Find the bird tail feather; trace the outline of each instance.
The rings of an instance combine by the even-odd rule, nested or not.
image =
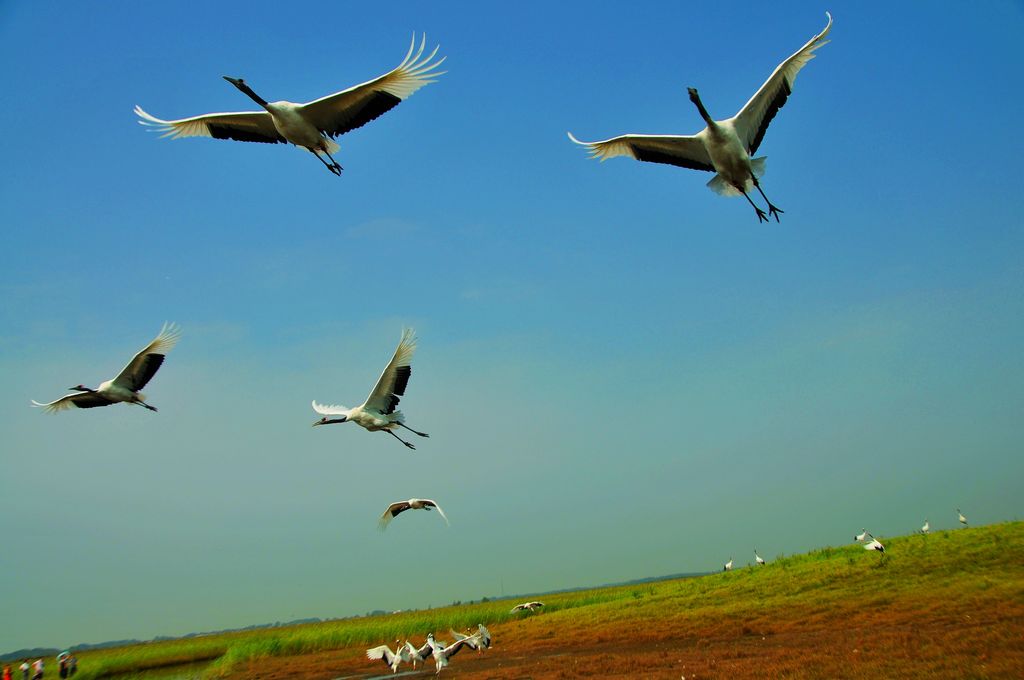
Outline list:
[[[720,174],[716,174],[707,184],[708,188],[717,194],[722,196],[731,197],[739,196],[743,193],[727,180]],[[766,169],[766,156],[751,159],[750,164],[753,177],[760,178],[764,173]],[[744,190],[750,192],[754,187],[753,180],[749,179],[745,182]]]
[[[751,167],[754,177],[760,178],[765,173],[766,167],[766,156],[751,159]]]
[[[743,195],[737,189],[720,174],[716,174],[707,184],[708,188],[719,195],[729,197]]]

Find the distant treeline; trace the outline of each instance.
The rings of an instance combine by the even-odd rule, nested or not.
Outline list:
[[[509,595],[490,599],[528,599],[546,595],[581,591],[634,585],[705,576],[715,572],[690,572],[667,575],[647,577],[618,582],[603,584],[596,586],[583,586],[559,589],[547,591]]]
[[[110,641],[93,644],[88,644],[84,643],[64,648],[39,648],[23,649],[0,655],[0,662],[12,661],[24,658],[34,659],[41,658],[54,657],[62,651],[67,650],[83,650],[100,649],[112,647],[116,647],[140,643],[140,641],[135,639]]]
[[[53,657],[65,650],[81,651],[94,650],[140,644],[145,642],[137,639],[126,639],[92,643],[81,643],[62,648],[40,648],[22,649],[0,655],[0,662],[14,661],[20,659],[29,659]],[[313,623],[322,623],[323,619],[314,617],[298,619],[292,621],[250,625],[244,627],[210,631],[188,633],[178,636],[157,636],[148,642],[157,642],[192,638],[218,634]]]

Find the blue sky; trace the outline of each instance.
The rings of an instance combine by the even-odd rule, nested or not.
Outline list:
[[[846,541],[863,526],[880,536],[953,526],[958,505],[975,524],[1018,518],[1021,512],[1024,297],[1020,136],[1005,128],[1023,116],[1018,39],[1024,25],[1021,4],[813,4],[692,6],[675,3],[391,4],[311,3],[304,23],[274,16],[280,4],[212,5],[195,14],[142,3],[13,3],[0,6],[0,63],[6,64],[0,138],[0,339],[2,460],[0,634],[6,648],[176,634],[307,616],[326,617],[613,581],[752,561],[754,545],[768,558]],[[164,119],[252,107],[221,75],[243,77],[267,100],[307,101],[387,72],[401,61],[414,30],[440,46],[449,72],[388,114],[339,140],[340,180],[296,148],[198,139],[164,141],[135,123],[134,104]],[[593,140],[628,132],[691,134],[703,126],[684,89],[697,86],[713,117],[732,116],[778,64],[824,26],[826,8],[834,14],[832,40],[804,70],[758,152],[769,156],[764,190],[785,212],[781,224],[759,225],[745,201],[711,194],[702,173],[620,159],[598,164],[564,136]],[[313,429],[310,400],[359,404],[391,354],[404,325],[416,327],[421,341],[403,408],[411,425],[431,433],[416,452],[352,426]],[[159,414],[124,406],[47,416],[27,406],[112,377],[169,319],[185,333],[146,392]],[[389,502],[413,496],[436,498],[453,522],[414,512],[379,535],[375,519]]]

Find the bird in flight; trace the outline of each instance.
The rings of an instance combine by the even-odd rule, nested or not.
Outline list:
[[[410,641],[406,640],[404,650],[409,657],[414,669],[416,669],[418,663],[423,662],[432,655],[432,649],[429,642],[425,642],[423,646],[419,648],[414,647]]]
[[[471,646],[479,638],[472,636],[458,640],[449,645],[445,645],[434,640],[433,633],[429,633],[427,639],[427,644],[431,647],[436,666],[436,674],[439,674],[442,669],[448,665],[449,659],[459,652],[465,646]]]
[[[637,160],[674,165],[685,168],[717,173],[707,184],[710,189],[722,196],[744,196],[755,210],[759,221],[768,221],[769,214],[778,221],[781,210],[770,202],[762,190],[758,179],[765,171],[765,157],[751,158],[759,147],[771,121],[787,101],[798,73],[806,63],[815,57],[814,51],[824,45],[832,23],[831,15],[826,12],[828,23],[824,29],[778,66],[748,102],[731,118],[717,121],[711,117],[701,100],[696,88],[688,88],[689,97],[706,124],[705,128],[694,135],[662,135],[628,134],[597,142],[581,142],[568,132],[569,139],[589,149],[592,157],[602,161],[618,156],[632,157]],[[749,194],[755,187],[768,204],[768,214],[754,203]]]
[[[488,629],[482,624],[478,624],[478,628],[477,633],[471,633],[463,634],[450,629],[452,636],[457,640],[466,639],[468,645],[479,653],[484,649],[488,649],[491,645],[492,638]]]
[[[163,137],[207,137],[266,143],[288,143],[307,149],[321,161],[331,173],[340,176],[342,168],[332,155],[340,149],[334,138],[361,127],[390,110],[444,73],[436,70],[445,59],[434,60],[439,47],[424,58],[425,34],[417,51],[414,34],[408,53],[395,69],[377,78],[307,103],[295,103],[287,101],[268,102],[261,97],[241,78],[222,77],[262,107],[263,111],[212,113],[175,120],[164,120],[154,117],[137,105],[134,110],[142,124],[161,132]]]
[[[94,389],[81,384],[68,389],[76,391],[49,403],[32,402],[33,406],[40,407],[47,413],[54,413],[71,408],[90,408],[101,407],[121,402],[136,404],[155,412],[157,408],[146,403],[144,395],[140,392],[153,377],[161,366],[167,352],[171,350],[179,340],[180,330],[176,325],[165,323],[157,337],[143,349],[137,353],[115,378],[104,382]]]
[[[544,603],[536,601],[518,604],[510,610],[510,613],[513,613],[517,611],[528,610],[532,612],[541,607],[545,606]]]
[[[378,523],[379,529],[383,532],[390,523],[392,519],[401,513],[411,509],[429,511],[434,507],[449,526],[450,524],[448,519],[440,506],[435,501],[428,499],[411,498],[407,500],[391,503],[381,516]]]
[[[411,373],[411,362],[416,346],[416,338],[413,329],[405,329],[394,355],[384,370],[370,394],[364,403],[354,408],[349,408],[338,405],[325,405],[312,401],[312,409],[325,417],[313,423],[313,426],[349,422],[353,422],[369,431],[384,431],[397,439],[410,449],[415,449],[414,445],[398,436],[394,430],[400,427],[408,430],[421,437],[430,437],[425,433],[417,431],[405,425],[403,414],[395,409],[405,392]],[[335,419],[327,416],[341,416]]]
[[[386,665],[391,669],[395,674],[401,662],[409,663],[412,659],[407,648],[399,644],[399,640],[396,640],[396,650],[392,651],[388,645],[382,645],[366,650],[366,655],[368,659],[375,660],[383,660]]]
[[[868,536],[871,540],[863,545],[864,549],[868,550],[872,550],[876,551],[880,553],[884,553],[885,551],[884,545],[879,542],[876,538],[869,534]]]

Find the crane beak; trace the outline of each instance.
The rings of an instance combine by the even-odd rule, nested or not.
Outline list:
[[[237,87],[240,87],[243,83],[242,79],[238,79],[226,76],[223,76],[223,80],[224,79]]]
[[[325,417],[313,423],[313,426],[336,423],[342,423],[347,421],[347,417],[343,416],[337,419],[329,419]]]

